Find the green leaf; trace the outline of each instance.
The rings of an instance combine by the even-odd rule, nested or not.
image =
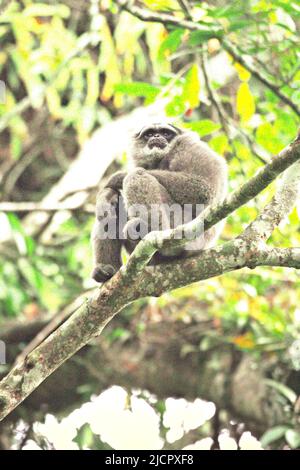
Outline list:
[[[289,429],[288,426],[276,426],[266,431],[260,439],[261,444],[264,448],[268,446],[271,443],[283,437],[288,429]]]
[[[22,139],[18,135],[14,133],[11,137],[11,142],[10,147],[12,154],[13,158],[17,160],[20,156],[22,152]]]
[[[166,106],[165,109],[167,116],[177,116],[184,113],[185,109],[185,105],[181,95],[175,95]]]
[[[234,16],[237,16],[243,13],[244,13],[244,11],[239,2],[230,2],[223,7],[211,9],[209,12],[210,16],[214,18],[227,18],[231,20]]]
[[[201,45],[202,44],[209,40],[209,39],[222,36],[220,32],[220,34],[213,33],[212,31],[195,31],[191,33],[188,41],[188,45],[193,46]]]
[[[279,152],[283,147],[281,139],[279,139],[278,134],[278,130],[276,130],[274,126],[270,123],[267,122],[260,125],[257,129],[256,134],[257,142],[270,152],[275,154]]]
[[[23,255],[27,254],[29,256],[33,254],[35,248],[35,244],[33,239],[25,234],[24,230],[21,223],[16,215],[12,213],[7,213],[6,216],[11,228],[13,237],[17,246],[19,253]]]
[[[120,83],[115,85],[115,91],[132,96],[135,96],[148,98],[153,99],[157,96],[160,91],[161,90],[157,87],[148,83],[144,82],[134,82],[130,83]]]
[[[41,289],[42,283],[42,277],[40,273],[39,272],[29,260],[25,258],[20,258],[18,264],[19,268],[23,276],[27,281],[37,292]]]
[[[189,123],[184,123],[184,127],[191,129],[191,130],[196,132],[202,137],[206,135],[210,134],[220,129],[220,124],[214,122],[208,119],[204,119],[206,120],[197,121]]]
[[[230,150],[230,146],[229,145],[227,136],[223,134],[221,134],[212,138],[209,142],[209,144],[213,149],[214,150],[221,155],[223,155]]]
[[[266,384],[275,389],[288,400],[293,404],[296,402],[297,396],[294,391],[285,385],[283,384],[270,379],[266,379],[265,382]]]
[[[171,53],[174,53],[178,48],[181,44],[182,36],[184,32],[184,30],[180,29],[176,29],[168,34],[167,38],[163,41],[159,49],[158,53],[158,57],[160,60],[165,59],[165,57]]]
[[[290,446],[292,449],[296,449],[300,447],[300,433],[292,429],[288,429],[285,434],[285,437],[287,442]]]
[[[230,32],[235,31],[249,27],[249,20],[237,20],[239,21],[232,22],[229,27],[228,29]]]

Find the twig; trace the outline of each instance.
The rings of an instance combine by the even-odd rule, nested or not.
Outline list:
[[[156,22],[162,23],[175,26],[182,28],[188,29],[194,31],[201,31],[211,35],[211,37],[218,37],[222,34],[223,28],[219,26],[211,26],[213,25],[206,26],[202,24],[195,23],[192,21],[179,19],[173,16],[168,14],[162,13],[157,14],[153,12],[136,6],[126,0],[117,0],[116,3],[123,9],[127,11],[143,21]]]
[[[252,152],[262,163],[266,164],[268,161],[262,156],[258,152],[254,147],[254,145],[250,138],[241,128],[237,127],[233,119],[226,112],[222,104],[218,98],[216,93],[213,89],[211,85],[207,68],[207,61],[204,52],[201,56],[201,62],[205,83],[208,93],[211,102],[217,111],[219,118],[224,130],[228,137],[229,141],[233,148],[230,125],[234,128],[247,142]]]
[[[209,38],[219,38],[224,49],[233,57],[235,61],[242,65],[259,81],[272,91],[300,117],[300,108],[274,84],[261,74],[249,63],[249,59],[239,53],[235,46],[228,41],[224,36],[224,32],[220,27],[212,26],[208,28],[201,24],[186,20],[182,20],[174,16],[161,13],[159,15],[134,5],[125,0],[116,0],[120,7],[143,21],[156,22],[166,25],[174,26],[192,31],[198,31],[207,32]]]
[[[271,82],[265,77],[258,72],[250,63],[248,58],[244,55],[239,54],[237,48],[227,40],[223,39],[222,44],[224,48],[233,58],[250,72],[254,77],[268,88],[282,100],[286,104],[300,117],[300,108],[288,97],[283,93],[281,91],[279,87]]]
[[[21,212],[38,212],[40,211],[52,213],[50,212],[66,211],[64,210],[74,211],[81,210],[90,214],[93,214],[95,211],[93,204],[88,204],[84,203],[82,206],[82,202],[78,203],[62,202],[63,203],[58,202],[54,204],[48,205],[44,203],[24,202],[0,202],[0,212]]]
[[[178,2],[184,12],[186,16],[189,20],[193,20],[191,13],[191,5],[190,5],[188,0],[178,0]]]

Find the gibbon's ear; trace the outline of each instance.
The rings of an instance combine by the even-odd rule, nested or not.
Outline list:
[[[142,134],[146,129],[150,129],[152,127],[150,126],[143,126],[139,131],[134,133],[133,137],[136,139],[140,138],[140,137]]]
[[[177,131],[176,132],[179,134],[182,134],[184,132],[183,129],[181,129],[171,124],[168,125]]]

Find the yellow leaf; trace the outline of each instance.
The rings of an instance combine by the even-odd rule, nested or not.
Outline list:
[[[87,70],[87,88],[86,105],[88,106],[92,106],[97,102],[99,95],[99,73],[97,68],[93,67],[92,67]]]
[[[232,339],[233,343],[237,345],[239,347],[243,349],[253,349],[255,345],[252,334],[250,333],[245,333],[247,334],[237,336]]]
[[[275,11],[271,11],[270,13],[269,11],[268,17],[270,21],[272,24],[276,24],[278,22],[277,13]]]
[[[167,34],[167,31],[164,25],[156,23],[148,23],[145,31],[146,35],[146,41],[149,49],[149,53],[153,68],[156,75],[161,75],[170,72],[170,61],[166,60],[163,61],[159,60],[158,61],[161,45],[166,38]]]
[[[249,120],[253,115],[255,111],[255,103],[254,98],[250,90],[249,86],[247,82],[245,82],[240,84],[237,94],[237,101],[236,103],[237,111],[240,116],[242,121],[245,122],[249,121]]]
[[[178,4],[176,0],[144,0],[143,3],[149,8],[153,10],[163,10],[174,9],[178,9]]]
[[[61,105],[60,96],[56,89],[53,87],[48,87],[46,91],[46,99],[48,107],[50,113],[54,119],[58,119],[62,117],[61,114]]]
[[[198,67],[195,63],[190,69],[187,74],[185,83],[183,91],[183,99],[188,105],[192,109],[196,108],[199,104],[200,84]]]
[[[116,51],[118,55],[123,55],[123,61],[122,61],[124,72],[126,77],[130,78],[134,70],[134,66],[135,58],[138,54],[143,54],[140,47],[139,38],[143,33],[145,29],[145,24],[138,19],[126,12],[122,12],[119,19],[114,32],[114,38],[116,46]],[[127,32],[130,31],[130,34]]]
[[[238,73],[239,77],[241,81],[248,81],[250,78],[251,77],[251,73],[247,70],[240,64],[236,62],[235,64],[234,62],[234,66]]]
[[[99,59],[99,69],[105,72],[105,82],[102,90],[101,97],[103,101],[107,101],[114,95],[114,91],[115,85],[121,81],[122,77],[119,66],[117,56],[113,39],[108,25],[105,19],[103,19],[102,36],[102,42],[101,53]],[[115,99],[113,104],[117,105],[116,104]]]

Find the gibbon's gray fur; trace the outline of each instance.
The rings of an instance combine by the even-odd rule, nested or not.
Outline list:
[[[97,196],[96,211],[96,220],[92,235],[94,260],[93,279],[99,282],[103,282],[110,278],[121,266],[121,251],[122,245],[131,253],[138,241],[129,238],[130,229],[139,228],[148,221],[149,213],[137,216],[131,209],[137,204],[143,204],[148,210],[154,204],[167,204],[192,205],[193,210],[199,203],[203,209],[210,205],[220,202],[224,199],[227,191],[227,166],[225,160],[209,148],[207,144],[201,141],[196,133],[167,124],[152,124],[141,129],[132,139],[129,154],[134,167],[128,172],[117,172],[110,178],[105,187]],[[128,218],[128,221],[119,221],[113,212],[109,217],[118,222],[116,235],[114,239],[103,239],[102,234],[109,219],[103,220],[104,205],[111,204],[116,210],[116,215],[121,208]],[[154,256],[153,263],[159,262],[169,256],[187,256],[200,250],[196,242],[191,240],[185,247],[169,252],[159,253]],[[208,248],[216,242],[222,228],[222,222],[205,232],[202,238],[200,249]],[[167,215],[161,209],[160,214],[160,224]],[[173,221],[169,220],[169,227],[177,226]],[[192,219],[197,214],[193,212]]]

